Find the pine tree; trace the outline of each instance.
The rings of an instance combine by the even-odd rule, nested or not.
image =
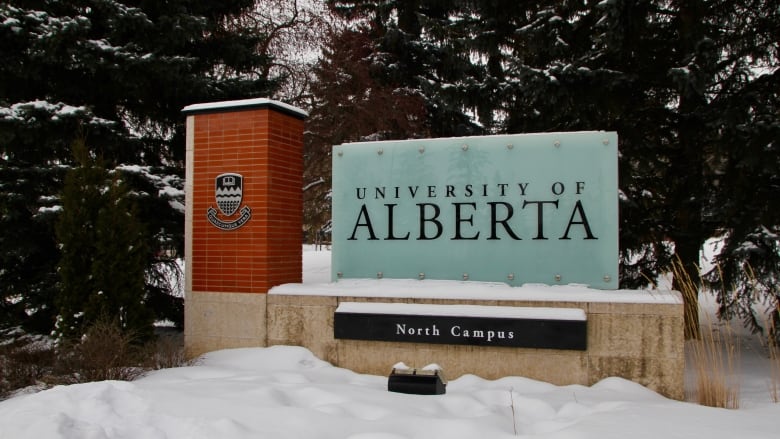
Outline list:
[[[76,140],[73,145],[73,154],[78,165],[67,172],[61,197],[62,211],[58,218],[56,229],[61,255],[58,266],[61,283],[53,302],[54,310],[57,314],[55,336],[59,339],[69,339],[77,337],[83,334],[85,318],[85,307],[95,293],[95,281],[92,268],[95,257],[98,216],[105,203],[104,189],[106,185],[107,175],[106,171],[91,159],[83,140]]]
[[[487,132],[507,133],[604,129],[617,131],[620,137],[620,193],[621,287],[640,287],[657,278],[678,259],[692,280],[699,281],[698,267],[702,245],[713,236],[726,240],[719,258],[726,282],[718,295],[724,317],[736,312],[757,330],[759,322],[751,306],[758,295],[777,309],[778,243],[780,217],[772,207],[777,201],[778,90],[780,86],[777,48],[780,6],[776,0],[704,1],[615,0],[599,2],[554,2],[436,1],[332,1],[328,4],[348,18],[370,19],[377,31],[375,44],[387,52],[385,69],[425,95],[431,108],[477,119]],[[433,133],[452,132],[447,123],[432,116]],[[695,316],[698,310],[696,297],[685,297],[686,315]],[[697,319],[691,318],[686,323],[686,336],[698,336]],[[745,264],[755,264],[758,283],[745,278]],[[740,300],[730,301],[725,291],[733,287],[735,281]]]
[[[149,240],[143,225],[138,219],[136,201],[129,192],[127,186],[116,174],[112,178],[99,161],[91,158],[83,140],[77,140],[73,146],[74,156],[78,165],[67,172],[61,200],[63,207],[56,226],[61,255],[58,267],[61,283],[54,302],[58,312],[55,333],[61,340],[81,337],[92,324],[102,321],[115,321],[120,329],[127,332],[139,341],[150,339],[154,314],[147,303],[149,295],[146,286],[145,278],[149,256]]]
[[[56,268],[61,257],[54,226],[64,201],[60,200],[66,171],[75,166],[69,147],[74,140],[84,139],[91,157],[100,157],[106,170],[121,172],[130,192],[138,197],[138,218],[148,232],[147,275],[150,306],[154,306],[157,317],[181,322],[181,299],[172,297],[170,288],[162,281],[166,267],[175,267],[175,259],[183,253],[183,196],[184,120],[180,112],[184,106],[199,102],[266,96],[278,85],[262,75],[271,59],[255,51],[267,36],[246,32],[228,22],[254,5],[252,0],[233,0],[220,2],[81,0],[65,2],[45,2],[37,0],[15,0],[0,3],[0,162],[0,245],[3,249],[0,273],[0,308],[4,322],[33,326],[42,331],[50,330],[57,307],[52,304],[58,288]]]
[[[452,19],[460,12],[466,14],[470,10],[469,1],[457,0],[433,1],[389,1],[328,2],[333,11],[345,17],[368,21],[371,26],[363,28],[374,41],[376,53],[374,57],[375,69],[374,76],[380,81],[387,84],[398,84],[411,90],[423,97],[431,135],[438,137],[473,135],[484,133],[484,128],[477,123],[465,112],[464,103],[470,99],[476,100],[480,90],[475,89],[485,71],[471,62],[473,40],[467,29],[476,19],[470,17],[463,20]]]
[[[153,309],[148,306],[149,295],[145,283],[146,264],[150,258],[149,239],[143,224],[138,219],[137,200],[132,197],[120,176],[115,175],[109,185],[98,213],[94,237],[94,251],[91,256],[91,274],[94,284],[91,294],[85,304],[84,317],[88,324],[108,319],[117,322],[120,329],[132,335],[140,342],[152,337]]]
[[[728,74],[721,74],[721,92],[708,104],[708,109],[718,122],[713,128],[721,141],[715,145],[710,165],[713,176],[705,210],[709,218],[725,220],[719,224],[723,232],[720,253],[714,262],[717,268],[706,276],[707,283],[717,294],[721,316],[741,318],[746,326],[757,332],[767,327],[776,342],[780,342],[780,213],[775,206],[780,194],[780,77],[777,42],[780,37],[780,1],[760,2],[741,2],[735,8],[735,15],[724,19],[720,26],[732,30],[728,38]],[[759,311],[763,306],[769,309],[768,316]]]

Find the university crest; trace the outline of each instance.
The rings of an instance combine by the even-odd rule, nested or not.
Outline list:
[[[232,220],[229,218],[235,215],[241,205],[243,194],[243,178],[241,174],[233,173],[225,173],[215,177],[215,200],[219,211],[213,207],[209,207],[207,213],[207,217],[210,223],[216,227],[222,230],[228,231],[237,229],[244,225],[251,217],[251,210],[248,206],[244,206],[238,213],[238,217]],[[219,213],[221,213],[224,219],[219,218]]]

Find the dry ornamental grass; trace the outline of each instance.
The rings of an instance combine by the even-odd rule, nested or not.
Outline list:
[[[689,356],[695,376],[695,400],[700,404],[706,406],[735,409],[739,407],[739,382],[738,371],[740,352],[739,339],[733,333],[729,325],[719,325],[705,318],[705,322],[700,322],[702,328],[699,332],[701,338],[688,341]],[[673,274],[680,282],[683,297],[697,297],[699,293],[698,285],[691,279],[683,268],[680,262],[673,265]],[[697,316],[688,316],[691,321],[701,321],[697,311]]]

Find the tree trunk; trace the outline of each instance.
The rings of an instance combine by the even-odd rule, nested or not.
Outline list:
[[[699,112],[707,105],[701,81],[695,77],[687,79],[679,88],[680,98],[678,110],[678,154],[672,157],[673,166],[677,169],[672,175],[679,179],[677,183],[675,206],[676,212],[672,236],[675,246],[675,261],[678,265],[674,273],[673,288],[683,294],[684,308],[684,327],[685,339],[699,339],[700,335],[698,301],[699,287],[701,283],[699,268],[699,254],[706,237],[702,220],[702,200],[705,195],[703,188],[703,140],[706,129]],[[704,8],[703,2],[699,0],[685,0],[679,2],[679,41],[680,65],[687,65],[692,62],[698,63],[696,47],[705,35],[702,19]]]

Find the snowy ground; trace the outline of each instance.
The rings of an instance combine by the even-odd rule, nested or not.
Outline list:
[[[780,437],[780,405],[770,402],[770,365],[758,340],[736,328],[735,339],[741,342],[741,362],[734,379],[740,383],[740,410],[706,408],[692,403],[669,400],[641,386],[619,378],[609,378],[593,386],[558,386],[514,376],[490,382],[471,375],[450,381],[445,395],[431,396],[406,395],[387,392],[387,377],[362,375],[334,367],[315,358],[308,350],[296,347],[227,350],[207,354],[193,366],[153,372],[135,382],[101,382],[58,387],[38,393],[18,396],[0,403],[0,439],[43,438],[137,438],[141,439],[186,438],[338,438],[361,439],[439,438],[591,438],[774,438]],[[305,251],[306,282],[328,281],[329,252]]]

